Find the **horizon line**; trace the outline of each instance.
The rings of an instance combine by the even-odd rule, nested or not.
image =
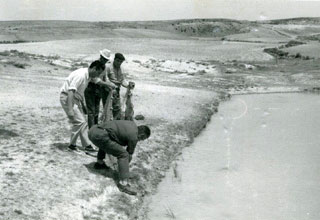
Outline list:
[[[0,20],[0,22],[14,22],[33,21],[57,21],[86,22],[94,23],[95,22],[146,22],[165,21],[171,21],[190,20],[220,20],[239,21],[258,22],[276,21],[279,20],[296,20],[301,19],[316,18],[320,19],[320,16],[310,16],[306,17],[290,17],[286,18],[270,19],[250,20],[242,19],[222,18],[187,18],[169,19],[165,19],[145,20],[98,20],[94,21],[86,20],[74,20],[54,19],[28,19],[4,20]]]

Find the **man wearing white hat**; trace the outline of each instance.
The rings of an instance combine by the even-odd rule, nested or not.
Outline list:
[[[100,51],[100,62],[101,62],[105,64],[110,60],[111,55],[111,51],[107,49],[104,49]]]
[[[114,84],[110,82],[106,76],[106,71],[105,71],[101,73],[99,77],[101,80],[100,82],[95,84],[93,83],[89,83],[87,88],[85,91],[85,98],[88,114],[88,125],[90,129],[93,125],[98,123],[100,104],[101,97],[105,103],[106,96],[105,93],[107,93],[106,89],[109,90],[115,88]],[[100,51],[100,56],[99,61],[105,65],[107,64],[110,58],[110,50],[106,49],[104,49]]]

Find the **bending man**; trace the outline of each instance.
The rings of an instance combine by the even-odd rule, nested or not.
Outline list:
[[[128,186],[129,170],[129,164],[132,158],[137,142],[149,138],[151,132],[148,126],[142,125],[137,127],[133,121],[121,120],[116,120],[103,123],[99,125],[94,125],[89,131],[89,138],[99,149],[97,157],[97,163],[94,165],[95,169],[108,169],[107,165],[102,161],[105,159],[106,153],[118,158],[117,159],[118,161],[119,179],[119,183],[118,185],[120,190],[129,194],[134,195],[137,193]]]

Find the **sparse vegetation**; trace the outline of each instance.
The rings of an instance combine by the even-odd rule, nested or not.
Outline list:
[[[302,57],[300,53],[297,53],[295,56],[295,58],[301,58]]]
[[[15,132],[10,130],[2,129],[1,127],[0,132],[0,137],[3,138],[8,138],[20,136]]]
[[[238,22],[234,21],[231,20],[227,22],[223,22],[216,20],[212,21],[200,20],[185,20],[187,21],[180,22],[176,22],[174,26],[175,27],[174,29],[182,33],[185,33],[189,35],[202,36],[220,37],[233,34],[245,33],[249,31],[244,25]]]
[[[306,36],[299,36],[298,39],[303,40],[318,41],[320,42],[320,34],[312,34],[314,35]]]
[[[286,44],[283,46],[287,48],[296,46],[304,44],[306,44],[300,41],[292,40],[291,40]]]
[[[12,44],[23,43],[30,42],[32,41],[18,40],[15,40],[11,41],[0,41],[0,44]]]
[[[8,61],[3,63],[5,64],[14,66],[18,68],[24,69],[28,66],[31,66],[28,64],[24,63],[20,63],[16,61]]]
[[[320,18],[302,17],[297,17],[297,18],[279,19],[274,20],[262,21],[260,23],[272,24],[276,25],[283,24],[320,24]]]
[[[1,51],[0,54],[0,56],[9,56],[10,54],[10,52],[8,51]]]
[[[265,52],[273,56],[277,57],[281,59],[282,58],[288,57],[288,54],[290,53],[286,52],[285,52],[277,48],[265,48],[264,51]]]

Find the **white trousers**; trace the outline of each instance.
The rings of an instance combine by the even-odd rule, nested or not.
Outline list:
[[[80,136],[82,147],[87,147],[85,146],[91,145],[91,143],[88,137],[88,125],[86,121],[85,116],[83,113],[82,109],[80,109],[79,105],[75,104],[73,106],[74,116],[75,117],[71,118],[67,115],[68,119],[72,126],[71,128],[71,132],[70,145],[76,145],[77,140],[78,136]],[[62,106],[62,107],[66,113],[66,115],[69,110],[69,108],[67,102],[67,94],[61,93],[60,96],[60,102]]]

